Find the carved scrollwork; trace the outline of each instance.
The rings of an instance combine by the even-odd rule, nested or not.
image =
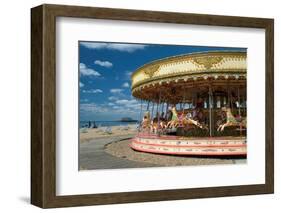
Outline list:
[[[157,71],[158,71],[159,67],[159,65],[153,65],[155,66],[150,66],[150,67],[145,69],[144,72],[145,74],[151,78],[152,78]]]
[[[210,69],[211,68],[216,64],[220,63],[223,59],[223,57],[219,56],[206,56],[208,57],[204,56],[206,57],[199,57],[192,59],[195,63],[199,65],[203,65],[206,69]]]

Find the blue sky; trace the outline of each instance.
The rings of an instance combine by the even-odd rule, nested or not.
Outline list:
[[[86,121],[90,120],[101,121],[110,121],[119,120],[123,117],[131,117],[135,119],[139,119],[140,103],[131,96],[131,81],[130,79],[131,73],[144,64],[152,61],[158,59],[171,56],[196,52],[222,50],[235,50],[244,51],[247,49],[241,48],[215,47],[189,46],[175,45],[140,44],[118,43],[79,41],[79,78],[80,100],[80,121]]]

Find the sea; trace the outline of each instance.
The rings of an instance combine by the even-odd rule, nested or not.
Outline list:
[[[79,128],[89,127],[89,122],[90,122],[92,128],[94,124],[94,122],[95,122],[96,126],[98,127],[102,127],[119,126],[123,126],[138,124],[138,122],[126,122],[116,121],[80,121],[79,126]]]

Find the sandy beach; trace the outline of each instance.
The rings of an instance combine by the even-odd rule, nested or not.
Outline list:
[[[107,128],[89,129],[82,129],[80,132],[79,162],[79,169],[82,170],[105,169],[135,168],[151,167],[155,167],[157,165],[143,162],[132,161],[122,157],[115,156],[111,154],[106,152],[106,146],[112,143],[130,139],[130,138],[134,137],[137,133],[136,125],[129,125],[127,126],[114,126],[110,128],[109,132]]]
[[[153,167],[170,166],[205,165],[228,164],[233,164],[246,163],[246,159],[241,158],[211,157],[176,156],[163,155],[147,153],[135,151],[129,147],[130,139],[134,137],[137,133],[137,129],[136,125],[129,125],[127,126],[114,126],[109,128],[105,127],[94,129],[80,129],[80,136],[79,159],[79,166],[80,170],[103,169],[133,168]]]
[[[80,143],[81,143],[97,139],[104,139],[117,137],[129,135],[133,135],[137,134],[137,125],[135,124],[130,124],[132,125],[120,126],[114,126],[107,128],[108,127],[90,128],[84,128],[80,129]]]
[[[95,129],[91,128],[80,129],[80,135],[79,158],[79,169],[82,170],[105,169],[135,168],[151,167],[155,167],[157,165],[143,162],[132,161],[127,159],[123,157],[118,157],[108,153],[105,150],[107,145],[116,142],[120,141],[127,140],[133,137],[137,134],[137,126],[132,124],[133,125],[121,126],[113,126],[109,128],[103,127]]]

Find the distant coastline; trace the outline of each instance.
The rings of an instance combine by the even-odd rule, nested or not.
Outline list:
[[[125,118],[120,118],[122,119],[118,121],[122,122],[138,122],[138,120],[135,120],[129,117],[123,117]]]
[[[79,128],[88,127],[89,123],[89,121],[90,121],[92,125],[93,124],[95,123],[97,126],[98,127],[102,127],[119,126],[126,126],[132,124],[136,124],[140,121],[136,120],[133,120],[133,119],[130,121],[123,121],[119,120],[111,121],[99,121],[91,120],[85,121],[84,120],[79,122]]]

